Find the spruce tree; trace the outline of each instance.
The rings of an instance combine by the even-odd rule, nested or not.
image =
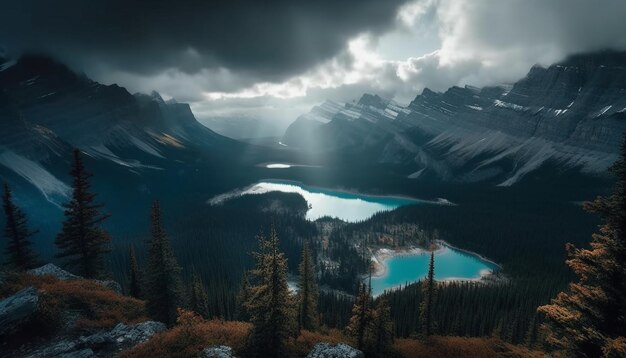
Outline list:
[[[389,302],[385,297],[381,297],[376,302],[376,306],[371,315],[371,319],[365,334],[366,347],[368,347],[368,351],[378,356],[384,356],[384,354],[388,352],[393,342],[393,331],[394,327]]]
[[[142,298],[142,290],[141,275],[135,253],[134,247],[132,244],[129,248],[129,294],[133,297],[138,298]]]
[[[200,277],[194,269],[192,276],[192,280],[190,290],[190,308],[196,313],[204,318],[209,318],[209,307],[208,296],[205,285]]]
[[[370,323],[372,313],[370,306],[371,297],[370,296],[370,291],[365,284],[359,284],[356,300],[352,309],[352,315],[346,328],[347,334],[355,340],[358,349],[364,349],[364,344],[366,331]]]
[[[3,207],[6,219],[4,232],[7,242],[5,252],[8,258],[7,264],[10,269],[18,271],[24,271],[35,267],[39,263],[31,247],[32,243],[30,238],[39,231],[30,231],[28,228],[26,215],[22,210],[13,203],[12,194],[11,190],[8,184],[4,182]]]
[[[148,264],[145,277],[145,290],[146,306],[149,313],[155,320],[160,321],[168,325],[172,325],[176,322],[177,314],[177,309],[181,301],[182,286],[181,275],[181,268],[179,267],[170,245],[168,238],[162,226],[161,212],[159,202],[155,201],[152,206],[151,223],[151,238],[149,244],[149,251]]]
[[[96,194],[91,192],[89,179],[93,176],[86,171],[79,150],[75,149],[73,153],[73,165],[70,173],[73,179],[71,202],[64,204],[65,221],[63,223],[62,230],[57,236],[55,242],[60,251],[56,257],[64,258],[69,266],[76,269],[76,273],[87,278],[96,278],[103,276],[104,266],[104,254],[109,251],[108,247],[110,240],[108,233],[99,226],[105,220],[110,216],[99,212],[103,205],[95,203]]]
[[[584,208],[591,212],[600,214],[602,222],[598,232],[593,234],[590,248],[577,248],[570,244],[566,245],[569,258],[566,262],[578,277],[577,281],[570,284],[567,291],[559,293],[549,304],[538,308],[545,315],[546,321],[544,327],[547,332],[546,342],[570,356],[589,357],[608,356],[623,356],[626,352],[626,139],[622,147],[621,156],[611,169],[618,179],[610,196],[596,198],[593,202],[586,202]]]
[[[318,316],[318,300],[319,294],[316,279],[316,273],[313,261],[308,244],[305,243],[302,251],[301,260],[299,267],[298,298],[298,329],[314,330],[318,328],[319,323]]]
[[[423,300],[420,306],[420,315],[424,336],[429,337],[433,332],[433,318],[432,314],[433,310],[435,295],[434,266],[434,252],[431,252],[427,277],[422,283],[424,293],[423,296]]]
[[[248,310],[246,306],[248,301],[250,297],[250,284],[247,271],[245,271],[242,280],[238,294],[236,298],[236,302],[237,306],[236,311],[236,319],[242,321],[250,321],[250,315]]]
[[[251,316],[251,321],[253,325],[250,337],[250,348],[255,356],[266,357],[278,357],[283,356],[285,343],[290,335],[290,329],[295,324],[293,315],[290,305],[290,295],[287,282],[287,260],[284,253],[280,252],[278,236],[273,226],[268,239],[262,233],[258,237],[260,245],[259,251],[254,254],[256,261],[256,266],[251,272],[255,285],[250,288],[250,296],[246,306]]]

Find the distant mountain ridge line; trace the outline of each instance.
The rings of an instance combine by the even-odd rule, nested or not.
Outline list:
[[[626,127],[626,52],[604,51],[591,54],[576,55],[546,68],[534,65],[525,77],[512,85],[494,86],[479,88],[469,86],[453,87],[441,93],[426,89],[405,107],[376,95],[364,94],[357,103],[348,103],[342,106],[332,101],[326,102],[296,120],[287,130],[281,141],[288,145],[310,151],[363,151],[376,146],[384,148],[374,160],[384,163],[401,163],[414,168],[414,174],[423,169],[423,174],[456,181],[479,181],[488,180],[505,185],[510,185],[549,161],[565,168],[577,168],[587,173],[601,173],[614,161]]]

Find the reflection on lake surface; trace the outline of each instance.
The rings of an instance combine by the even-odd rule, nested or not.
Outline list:
[[[287,164],[277,163],[271,163],[273,164],[268,164],[267,163],[266,168],[273,169],[282,169],[291,168],[291,165]]]
[[[435,280],[439,281],[454,280],[474,280],[479,279],[483,276],[492,272],[498,265],[481,258],[477,255],[469,253],[447,246],[444,246],[435,252],[435,257],[434,261],[435,269]],[[384,290],[397,287],[423,279],[427,275],[430,256],[430,252],[419,250],[419,252],[396,255],[383,260],[382,264],[386,267],[386,271],[382,276],[376,277],[372,277],[372,291],[373,295],[380,295]]]

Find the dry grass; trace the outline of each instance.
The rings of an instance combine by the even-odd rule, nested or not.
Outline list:
[[[529,350],[523,347],[509,344],[495,338],[478,338],[456,337],[431,337],[427,341],[423,341],[412,339],[397,339],[392,347],[400,356],[416,358],[425,357],[432,358],[457,357],[478,358],[501,357],[507,357],[511,358],[518,357],[548,357],[543,353]]]
[[[316,332],[312,332],[303,330],[297,338],[290,339],[287,343],[286,349],[290,354],[291,356],[300,357],[305,357],[312,349],[316,343],[323,342],[334,344],[342,342],[350,345],[354,344],[338,330],[332,329],[324,333]]]
[[[40,313],[50,325],[61,324],[54,320],[62,320],[60,312],[73,312],[77,318],[74,327],[79,333],[111,328],[118,323],[135,323],[147,320],[144,302],[130,297],[121,295],[91,280],[81,280],[62,281],[50,276],[37,276],[26,274],[10,275],[0,294],[3,296],[7,296],[29,286],[33,286],[37,288],[41,296],[40,305]]]
[[[189,323],[182,323],[164,332],[157,334],[149,341],[139,345],[128,351],[122,353],[119,357],[126,358],[144,358],[166,357],[177,358],[198,357],[204,348],[215,345],[226,345],[231,347],[237,354],[244,350],[247,338],[250,328],[250,324],[242,322],[215,320],[208,321],[196,321]]]

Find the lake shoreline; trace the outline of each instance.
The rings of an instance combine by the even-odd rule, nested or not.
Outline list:
[[[458,205],[444,198],[437,198],[436,200],[428,199],[423,199],[402,195],[384,195],[363,193],[355,189],[333,188],[306,184],[300,181],[287,179],[264,178],[266,179],[260,179],[255,183],[249,185],[242,188],[236,188],[230,191],[217,195],[212,198],[207,200],[207,203],[211,205],[219,205],[226,201],[239,196],[254,193],[245,193],[257,185],[264,182],[278,184],[297,185],[304,189],[307,188],[318,191],[331,190],[335,192],[351,195],[357,195],[368,198],[387,199],[404,200],[409,201],[415,204],[427,204],[440,205],[455,206]]]
[[[444,250],[453,250],[476,257],[482,261],[494,266],[494,268],[487,270],[481,270],[478,277],[471,278],[457,277],[449,277],[436,281],[441,282],[486,282],[490,281],[497,282],[504,278],[496,277],[494,270],[503,268],[498,264],[477,253],[467,250],[458,248],[442,240],[437,241],[438,248],[433,251],[418,247],[408,247],[397,249],[393,249],[382,247],[374,248],[370,248],[371,258],[374,268],[371,277],[382,278],[389,274],[389,269],[385,261],[395,257],[418,255],[433,252],[436,254]],[[383,292],[386,291],[398,289],[405,285],[404,283],[386,288]],[[362,279],[367,280],[370,275],[364,275]],[[414,282],[421,280],[417,279]]]

